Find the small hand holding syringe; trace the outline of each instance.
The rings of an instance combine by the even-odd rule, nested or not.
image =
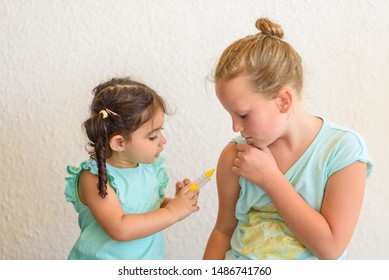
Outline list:
[[[197,191],[207,183],[211,180],[211,176],[212,176],[215,170],[216,169],[211,169],[205,172],[199,177],[194,181],[189,184],[188,187],[191,191]]]

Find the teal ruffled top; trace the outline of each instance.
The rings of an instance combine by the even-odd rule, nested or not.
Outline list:
[[[102,259],[125,260],[143,260],[164,259],[166,255],[163,234],[159,232],[144,238],[123,242],[119,242],[112,239],[99,225],[92,214],[88,206],[84,205],[80,200],[78,196],[78,182],[82,170],[88,170],[93,174],[98,174],[97,163],[93,160],[82,161],[79,167],[67,166],[67,172],[70,176],[65,178],[66,180],[65,196],[67,201],[72,203],[78,215],[78,221],[81,232],[69,255],[68,259]],[[164,197],[164,191],[169,181],[168,174],[163,166],[164,158],[160,157],[152,164],[140,164],[135,168],[115,168],[106,163],[108,180],[118,197],[125,213],[146,213],[159,209]]]

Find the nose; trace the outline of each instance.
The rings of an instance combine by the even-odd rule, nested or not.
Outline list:
[[[167,143],[167,139],[165,137],[163,133],[161,133],[161,137],[160,146],[162,146]]]
[[[234,132],[239,132],[243,131],[243,127],[242,123],[239,119],[235,118],[232,118],[232,128]]]

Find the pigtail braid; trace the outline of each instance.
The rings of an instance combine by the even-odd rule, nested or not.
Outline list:
[[[98,182],[97,186],[99,191],[99,195],[103,198],[107,195],[107,185],[108,179],[106,167],[106,159],[109,152],[109,134],[106,123],[103,118],[101,114],[96,114],[98,115],[93,116],[84,122],[83,126],[90,141],[89,141],[87,150],[90,155],[90,158],[95,160],[97,164],[98,170]]]
[[[107,182],[108,182],[106,166],[106,156],[107,150],[106,152],[107,144],[105,143],[98,143],[95,147],[95,154],[96,160],[95,158],[98,168],[98,184],[99,194],[103,199],[107,194]],[[100,142],[107,142],[106,139],[100,139]]]

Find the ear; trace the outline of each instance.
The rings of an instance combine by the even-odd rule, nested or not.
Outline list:
[[[283,88],[277,93],[275,98],[276,98],[278,108],[281,113],[287,113],[290,111],[293,101],[293,96],[292,91],[290,88],[284,87],[286,88]]]
[[[125,140],[122,135],[115,135],[109,140],[109,144],[110,148],[114,151],[120,152],[124,151],[125,147]]]

